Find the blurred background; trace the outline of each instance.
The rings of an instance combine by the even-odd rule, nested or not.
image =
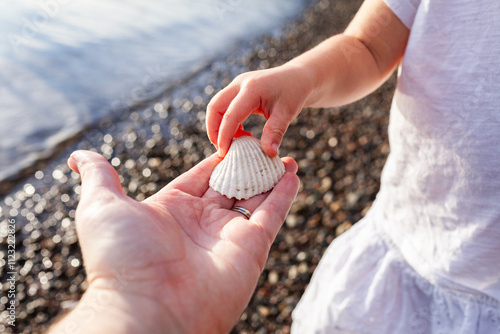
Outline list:
[[[221,0],[118,1],[114,0],[77,2],[57,0],[10,2],[0,3],[0,31],[5,38],[0,48],[0,209],[1,316],[0,331],[6,333],[42,333],[59,313],[74,306],[86,288],[85,274],[74,226],[74,216],[80,193],[79,176],[66,166],[66,158],[74,149],[89,149],[103,154],[119,172],[126,194],[138,200],[146,198],[214,151],[206,136],[205,109],[212,96],[240,73],[277,66],[311,48],[327,37],[343,31],[362,1],[332,0],[261,1]],[[233,333],[289,333],[292,311],[304,290],[322,254],[331,241],[350,227],[366,213],[378,189],[381,168],[389,151],[386,132],[394,82],[393,78],[367,98],[349,106],[327,109],[306,109],[289,128],[279,154],[297,159],[301,184],[298,196],[273,247],[253,298],[234,329]],[[8,220],[14,220],[16,228],[16,328],[6,324],[9,284],[7,278]],[[244,126],[259,138],[265,120],[253,115]]]

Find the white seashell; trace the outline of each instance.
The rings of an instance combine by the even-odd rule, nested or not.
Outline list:
[[[246,199],[270,190],[274,187],[285,173],[285,168],[283,163],[278,156],[271,158],[264,153],[261,149],[260,141],[254,137],[248,136],[242,136],[233,140],[229,150],[224,158],[215,168],[211,176],[209,183],[210,187],[216,191],[229,198]]]

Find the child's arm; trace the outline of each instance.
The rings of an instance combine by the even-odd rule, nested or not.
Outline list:
[[[270,156],[276,155],[278,147],[289,124],[300,112],[303,107],[321,107],[338,106],[352,102],[370,93],[385,81],[400,61],[404,53],[409,31],[382,0],[366,0],[344,33],[331,37],[316,47],[279,67],[267,70],[245,73],[239,76],[229,85],[215,96],[209,104],[207,112],[207,129],[210,140],[218,147],[220,156],[224,156],[239,125],[252,113],[261,113],[268,119],[261,140],[263,150]]]

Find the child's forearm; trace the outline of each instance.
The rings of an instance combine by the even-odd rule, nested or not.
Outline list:
[[[291,61],[290,64],[299,65],[303,70],[305,75],[312,84],[313,90],[304,107],[328,107],[348,104],[368,94],[381,84],[387,77],[390,72],[381,74],[369,50],[356,38],[341,33],[325,41],[312,50]]]
[[[331,37],[313,49],[292,60],[286,65],[297,66],[302,69],[304,80],[308,81],[307,87],[313,87],[306,102],[305,107],[328,107],[348,104],[365,96],[377,88],[388,78],[403,56],[409,31],[382,0],[368,0],[363,5],[347,29],[345,33]]]

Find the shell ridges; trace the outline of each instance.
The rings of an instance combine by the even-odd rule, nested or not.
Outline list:
[[[269,158],[261,149],[259,140],[253,137],[248,136],[244,136],[233,139],[231,146],[224,159],[217,165],[212,174],[209,183],[211,188],[229,198],[246,199],[268,191],[272,189],[285,173],[285,168],[283,163],[279,157]]]

